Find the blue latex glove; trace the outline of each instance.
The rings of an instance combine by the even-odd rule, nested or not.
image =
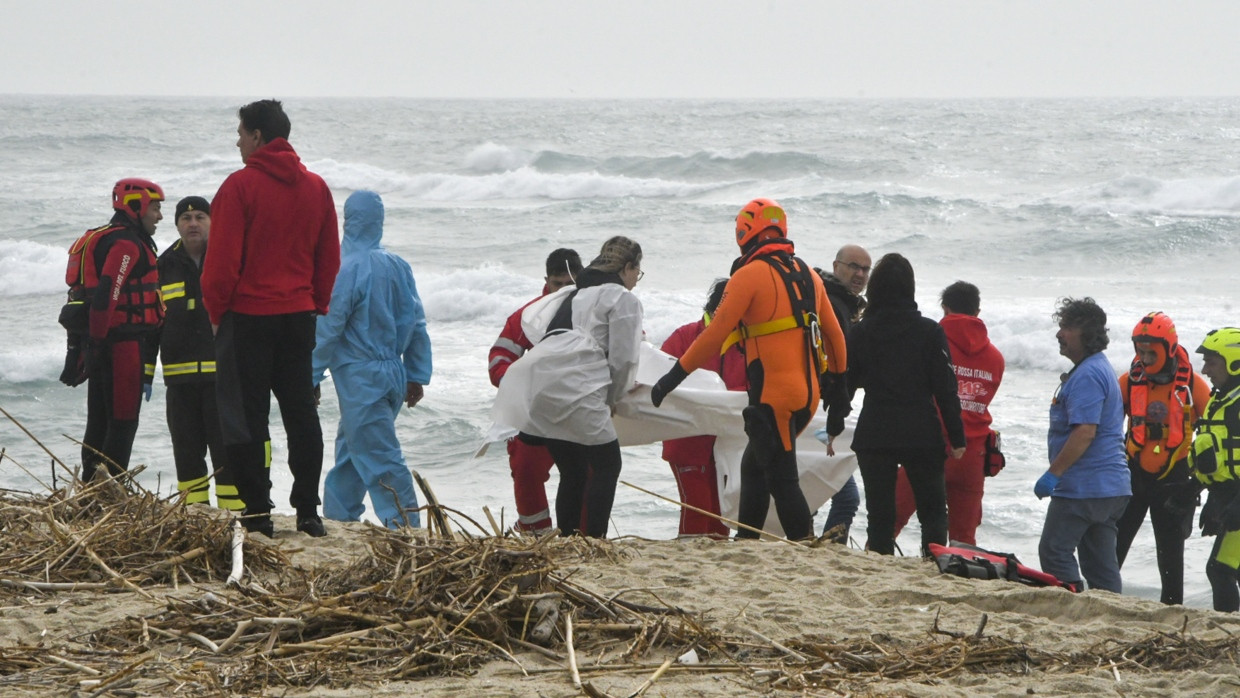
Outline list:
[[[1040,499],[1050,496],[1060,481],[1060,477],[1053,474],[1048,470],[1039,478],[1034,487],[1034,493]]]
[[[153,385],[150,383],[143,383],[143,391],[146,402],[149,402],[152,396],[153,392]]]
[[[814,437],[823,444],[827,443],[830,437],[827,427],[823,427],[818,429],[814,433]]]

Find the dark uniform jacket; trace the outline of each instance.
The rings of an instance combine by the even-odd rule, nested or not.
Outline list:
[[[167,310],[158,343],[166,384],[215,381],[215,364],[214,341],[209,319],[202,302],[202,292],[200,283],[201,269],[185,251],[182,240],[178,240],[158,258],[158,264],[161,294]]]
[[[847,334],[849,329],[858,322],[861,312],[865,308],[866,302],[864,297],[854,293],[845,286],[843,282],[832,273],[816,268],[815,270],[819,275],[823,282],[825,290],[841,328]]]

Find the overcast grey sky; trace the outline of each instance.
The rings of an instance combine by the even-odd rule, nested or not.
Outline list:
[[[725,97],[729,98],[1150,96],[1240,96],[1240,0],[1010,0],[909,1],[593,0],[302,0],[153,0],[139,4],[100,0],[3,1],[0,28],[0,93],[264,96],[537,97]]]

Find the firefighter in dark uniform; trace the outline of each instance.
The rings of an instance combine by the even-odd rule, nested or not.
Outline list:
[[[211,472],[205,458],[209,448],[216,486],[217,505],[226,510],[241,511],[244,507],[227,464],[215,394],[215,363],[214,342],[209,319],[202,303],[200,276],[210,230],[210,209],[208,201],[199,195],[180,199],[176,207],[175,224],[180,238],[158,258],[161,297],[166,307],[165,321],[158,342],[167,394],[167,419],[172,442],[179,491],[186,493],[186,502],[192,504],[209,504]]]

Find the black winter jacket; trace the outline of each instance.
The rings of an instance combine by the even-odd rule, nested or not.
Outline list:
[[[185,251],[182,241],[178,240],[159,257],[158,262],[161,293],[166,307],[164,323],[157,341],[166,384],[215,381],[215,364],[214,341],[207,312],[203,306],[200,281],[201,269]]]
[[[865,394],[852,445],[853,450],[897,448],[942,448],[944,427],[953,447],[964,447],[966,442],[957,392],[957,383],[945,334],[939,324],[919,313],[914,302],[910,301],[877,309],[872,306],[847,335],[849,365],[848,382],[850,390],[864,389]]]

